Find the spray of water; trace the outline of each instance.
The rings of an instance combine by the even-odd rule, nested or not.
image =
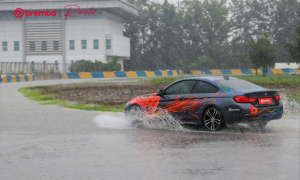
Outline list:
[[[300,128],[300,107],[299,103],[294,100],[295,99],[288,98],[283,94],[282,98],[281,102],[282,101],[284,109],[284,113],[282,118],[279,120],[273,120],[268,123],[267,127],[270,128],[277,128],[283,130],[283,129],[294,130],[299,130]]]
[[[122,113],[117,113],[113,114],[103,114],[96,116],[93,120],[94,123],[97,124],[100,128],[115,129],[128,129],[132,128],[131,123],[125,119],[124,114]]]
[[[161,115],[157,116],[145,116],[144,112],[142,112],[138,110],[133,110],[128,114],[124,115],[123,113],[109,114],[105,114],[99,115],[93,119],[93,122],[102,128],[115,129],[126,129],[135,128],[156,129],[163,129],[168,130],[183,131],[187,130],[182,126],[181,127],[180,121],[172,117],[170,114],[166,113],[162,113]]]
[[[287,114],[293,115],[292,114],[298,115],[297,116],[299,119],[300,117],[300,105],[298,101],[297,103],[295,99],[288,98],[284,96],[283,95],[282,101],[284,109],[284,113]]]

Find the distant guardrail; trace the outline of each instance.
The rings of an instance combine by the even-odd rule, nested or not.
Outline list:
[[[183,75],[183,71],[179,70],[171,70],[167,71],[129,71],[125,72],[121,71],[109,72],[81,72],[63,73],[63,77],[67,79],[86,78],[104,78],[127,77],[148,77],[171,76],[176,76]],[[208,70],[191,70],[191,74],[194,75],[211,75],[244,74],[255,74],[256,70],[254,69],[210,69]],[[26,74],[22,75],[1,75],[0,78],[0,83],[13,82],[34,81],[35,79],[35,74]],[[295,69],[289,68],[285,68],[281,69],[268,69],[267,72],[271,74],[292,73],[300,73],[300,69],[296,68]],[[258,74],[262,74],[262,69],[257,69]]]
[[[8,75],[0,75],[0,83],[15,82],[33,81],[35,81],[35,74],[31,74],[17,75],[10,75],[6,74]]]
[[[172,70],[168,71],[129,71],[125,72],[121,71],[109,72],[81,72],[63,73],[63,77],[67,79],[80,78],[105,78],[126,77],[145,77],[166,76],[176,76],[183,75],[183,71],[179,70]],[[206,70],[192,70],[190,71],[192,75],[216,75],[235,74],[255,74],[256,70],[254,69],[208,69]],[[281,69],[268,69],[267,72],[272,74],[289,73],[300,73],[300,70],[296,68],[297,69],[288,68],[285,68]],[[262,69],[257,69],[258,74],[262,74]]]
[[[77,72],[67,73],[63,73],[64,78],[68,79],[77,78],[106,78],[125,77],[146,77],[165,76],[175,76],[182,75],[181,71],[179,70],[171,70],[169,71],[129,71],[125,72],[121,71],[109,72]]]
[[[194,75],[201,75],[206,74],[204,75],[210,74],[214,75],[231,74],[256,74],[256,70],[254,69],[211,69],[209,70],[191,70],[191,73]],[[285,68],[281,69],[267,69],[267,73],[273,74],[290,73],[300,73],[300,69],[296,68],[295,69],[289,68]],[[262,69],[257,69],[257,73],[260,74],[262,74],[263,73]]]

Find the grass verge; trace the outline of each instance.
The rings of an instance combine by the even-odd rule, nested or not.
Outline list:
[[[239,78],[256,84],[261,85],[278,85],[276,86],[285,85],[297,87],[300,87],[300,77],[299,75],[285,74],[267,74],[264,78],[262,74],[257,74],[259,75],[231,75],[231,76]]]
[[[55,105],[68,108],[85,110],[94,111],[100,111],[119,112],[123,112],[125,107],[125,106],[112,107],[110,106],[102,106],[91,104],[78,104],[70,103],[66,101],[57,99],[52,99],[57,95],[43,95],[42,96],[41,91],[35,90],[30,90],[31,88],[35,88],[33,87],[27,87],[23,88],[20,88],[18,91],[24,95],[26,97],[32,100],[41,102],[41,104],[46,105]],[[37,86],[40,87],[42,86]]]

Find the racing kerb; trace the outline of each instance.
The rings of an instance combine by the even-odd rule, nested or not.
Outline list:
[[[109,72],[81,72],[63,73],[64,78],[68,79],[75,78],[106,78],[125,77],[148,77],[167,76],[176,76],[184,74],[179,70],[171,70],[169,71],[129,71],[125,72],[121,71]]]
[[[231,74],[255,74],[256,72],[256,70],[254,69],[211,69],[209,70],[191,70],[191,73],[194,75],[212,74],[214,75]],[[274,74],[291,73],[300,73],[300,69],[296,68],[295,69],[289,68],[284,68],[280,69],[267,69],[267,73]],[[263,72],[262,69],[257,69],[257,73],[260,74],[264,73]]]
[[[8,74],[4,75],[0,75],[0,83],[15,82],[33,81],[35,81],[35,74],[31,74],[17,75],[11,75]]]
[[[175,76],[184,75],[183,71],[181,70],[171,70],[167,71],[129,71],[125,72],[121,71],[109,72],[81,72],[63,73],[63,77],[67,79],[82,78],[104,78],[127,77],[150,77],[171,76]],[[237,74],[255,74],[257,70],[253,69],[208,69],[206,70],[191,70],[191,74],[195,75],[199,75],[210,74],[214,75]],[[35,74],[14,75],[10,75],[6,74],[7,75],[0,75],[0,83],[15,82],[31,81],[35,81]],[[274,74],[289,73],[300,73],[300,69],[296,68],[295,69],[289,68],[285,68],[281,69],[267,69],[268,73]],[[262,74],[262,69],[258,69],[257,72],[258,74]]]
[[[169,76],[173,76],[184,75],[183,71],[181,70],[171,70],[169,71],[129,71],[125,72],[121,71],[109,72],[79,72],[67,73],[63,73],[64,78],[68,79],[77,78],[104,78],[125,77],[148,77]],[[212,74],[215,75],[236,74],[255,74],[257,70],[253,69],[212,69],[208,70],[191,70],[191,74],[196,75]],[[300,73],[300,69],[285,68],[283,69],[268,69],[268,73],[276,74],[285,73]],[[262,74],[262,69],[258,69],[257,72],[258,74]]]

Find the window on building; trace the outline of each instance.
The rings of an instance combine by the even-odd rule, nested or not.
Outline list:
[[[54,51],[58,51],[59,49],[59,41],[53,41],[53,49]]]
[[[75,50],[75,41],[73,40],[69,40],[69,49],[71,50]]]
[[[19,51],[19,41],[14,41],[14,51]]]
[[[86,49],[87,47],[87,41],[85,40],[81,40],[81,43],[82,49]]]
[[[30,41],[29,44],[30,47],[30,51],[35,51],[35,41]]]
[[[93,43],[94,49],[99,49],[99,40],[93,40]]]
[[[2,49],[3,51],[7,51],[7,47],[8,45],[7,41],[3,41],[2,44]]]
[[[42,51],[47,51],[47,41],[42,41]]]
[[[107,40],[106,41],[106,49],[111,49],[111,40],[109,39]]]

